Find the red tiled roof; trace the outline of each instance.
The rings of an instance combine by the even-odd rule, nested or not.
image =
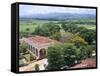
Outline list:
[[[96,61],[93,59],[85,59],[87,60],[83,60],[81,63],[74,66],[71,68],[85,68],[92,67],[96,67]]]
[[[27,38],[29,40],[34,43],[38,44],[42,44],[54,42],[54,41],[57,42],[56,40],[53,40],[47,37],[39,36],[35,36]]]

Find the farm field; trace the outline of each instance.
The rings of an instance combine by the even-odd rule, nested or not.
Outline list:
[[[86,27],[84,28],[95,30],[96,29],[95,25],[91,25],[85,24],[76,24],[80,27]]]
[[[20,24],[22,25],[18,28],[20,28],[20,32],[27,32],[27,30],[28,28],[30,33],[34,31],[35,27],[39,26],[37,25],[29,24],[31,25],[24,24]]]
[[[20,27],[20,32],[28,32],[30,33],[34,32],[34,31],[37,26],[40,26],[46,23],[51,23],[49,22],[53,23],[57,23],[59,26],[60,22],[59,21],[55,21],[43,20],[31,20],[25,21],[27,20],[23,20],[21,22],[20,20],[20,25],[19,29]],[[84,28],[95,30],[96,29],[95,25],[96,26],[95,24],[75,24],[79,27],[86,27]],[[66,24],[69,22],[75,23],[81,21],[85,22],[85,21],[81,19],[82,20],[70,20],[72,21],[68,20],[63,21],[67,23]],[[92,20],[88,20],[86,21],[95,22],[93,19]],[[27,30],[28,29],[30,30]]]
[[[54,21],[42,20],[31,20],[25,21],[27,20],[23,20],[21,21],[20,22],[20,27],[19,25],[20,31],[21,32],[27,32],[27,29],[29,29],[28,33],[29,32],[30,33],[34,32],[35,28],[38,26],[40,26],[44,24],[45,23],[54,22],[52,23],[57,23],[59,21]]]

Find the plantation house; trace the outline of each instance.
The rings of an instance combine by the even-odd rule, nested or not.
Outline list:
[[[48,37],[38,36],[34,36],[30,37],[26,37],[28,38],[22,37],[24,38],[20,39],[20,43],[24,43],[27,47],[27,49],[35,55],[37,59],[41,59],[46,57],[47,53],[47,51],[48,47],[55,44],[59,44],[60,42],[57,41],[49,38]]]

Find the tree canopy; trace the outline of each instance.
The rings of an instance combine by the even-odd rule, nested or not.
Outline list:
[[[44,23],[46,24],[42,25],[42,27],[40,26],[36,27],[35,32],[33,32],[37,35],[48,36],[50,36],[60,31],[60,29],[59,25],[58,25],[54,23]]]
[[[96,34],[94,30],[89,30],[91,29],[87,30],[89,29],[85,30],[87,29],[80,31],[80,33],[79,33],[81,37],[85,39],[86,42],[88,42],[88,44],[92,44],[94,40],[95,42],[96,38]]]
[[[63,66],[64,62],[61,49],[61,46],[60,46],[56,45],[58,46],[53,46],[48,48],[48,55],[47,56],[49,65],[48,63],[48,69],[52,70],[57,69],[59,69]]]
[[[85,40],[81,37],[77,35],[75,36],[71,39],[72,44],[73,43],[78,47],[82,46],[83,45],[87,44]]]
[[[64,44],[63,47],[63,51],[62,49],[64,56],[64,61],[65,63],[64,64],[68,66],[70,66],[74,64],[75,62],[76,54],[76,50],[77,50],[75,46],[73,44],[67,45],[69,44]]]

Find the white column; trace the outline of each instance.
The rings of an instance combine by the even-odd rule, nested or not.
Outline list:
[[[38,49],[38,58],[40,58],[40,49]]]
[[[34,50],[34,54],[36,55],[36,47]]]

